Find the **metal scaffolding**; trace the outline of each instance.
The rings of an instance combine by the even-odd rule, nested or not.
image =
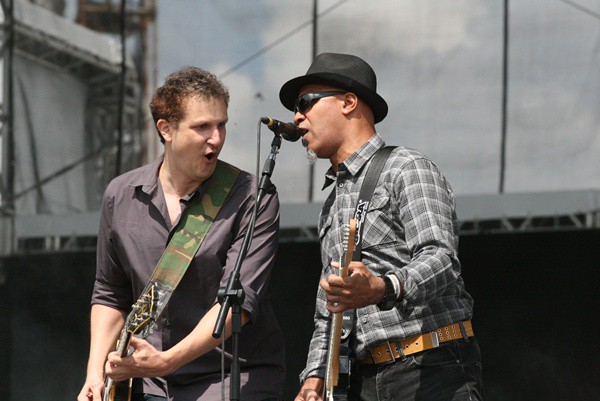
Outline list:
[[[460,236],[477,235],[566,231],[577,230],[600,230],[600,190],[582,190],[577,191],[541,192],[533,193],[499,194],[458,196],[456,200]],[[316,242],[319,238],[316,225],[320,208],[320,204],[307,204],[281,205],[281,222],[280,241],[284,243],[289,242]]]
[[[457,197],[457,212],[461,236],[553,232],[560,232],[576,230],[600,230],[600,190],[583,191],[463,196]],[[76,251],[94,251],[97,239],[96,234],[100,216],[98,212],[77,215],[75,221],[67,222],[60,216],[24,216],[16,219],[16,254],[46,253]],[[280,243],[295,243],[318,242],[319,238],[316,225],[321,206],[319,203],[281,204]],[[72,231],[74,226],[78,227],[76,231]]]
[[[81,189],[90,201],[84,214],[98,209],[100,197],[107,183],[121,170],[137,167],[143,160],[145,118],[142,109],[145,88],[133,58],[125,55],[115,39],[92,31],[47,10],[23,0],[2,0],[1,51],[3,70],[3,91],[0,109],[0,142],[1,146],[0,173],[0,217],[2,221],[0,232],[0,255],[10,254],[19,250],[23,241],[18,236],[16,227],[20,218],[50,217],[45,215],[23,216],[19,209],[19,201],[28,196],[43,197],[42,187],[77,167],[85,166],[88,185]],[[14,98],[13,88],[14,78],[13,69],[14,57],[29,61],[59,74],[65,74],[78,80],[88,88],[87,99],[83,99],[85,106],[85,132],[65,132],[64,135],[86,135],[86,150],[74,161],[64,164],[58,171],[38,173],[32,186],[16,191],[14,183],[15,165],[13,132]],[[74,216],[59,216],[62,221],[75,223],[78,219]],[[78,228],[72,227],[69,231],[76,233]],[[85,15],[85,6],[80,15]],[[34,150],[43,153],[43,148]]]

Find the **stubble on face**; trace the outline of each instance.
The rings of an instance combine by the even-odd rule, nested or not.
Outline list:
[[[185,113],[183,118],[177,125],[170,141],[168,156],[169,172],[179,183],[178,187],[195,187],[213,174],[217,158],[222,148],[225,138],[225,125],[227,121],[227,107],[222,100],[210,98],[198,98],[194,97],[187,100],[184,104]]]

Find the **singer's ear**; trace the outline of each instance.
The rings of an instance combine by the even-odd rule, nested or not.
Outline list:
[[[347,115],[357,108],[358,104],[358,98],[355,94],[351,92],[348,92],[344,94],[344,104],[343,109],[342,111],[344,115]]]
[[[170,142],[171,140],[171,125],[167,120],[163,119],[159,119],[156,123],[156,126],[163,138],[166,142]]]

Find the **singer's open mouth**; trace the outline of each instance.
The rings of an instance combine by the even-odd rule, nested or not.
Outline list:
[[[207,160],[212,161],[216,156],[216,154],[214,153],[207,153],[209,154],[205,154],[204,156]]]

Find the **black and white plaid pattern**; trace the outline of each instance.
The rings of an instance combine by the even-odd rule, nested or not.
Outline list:
[[[387,340],[394,341],[418,335],[458,321],[471,319],[473,300],[465,290],[457,255],[458,235],[453,191],[435,164],[417,151],[402,147],[394,149],[386,163],[371,201],[363,233],[363,262],[376,276],[394,272],[403,286],[403,297],[391,311],[380,311],[375,304],[356,310],[356,328],[354,332],[354,354],[359,361],[369,355],[367,350]],[[331,168],[327,173],[324,187],[335,184],[323,207],[319,220],[319,233],[324,277],[333,273],[329,263],[340,260],[344,227],[353,215],[364,175],[376,151],[385,145],[381,137],[375,135],[339,166],[337,174]],[[324,377],[330,314],[326,309],[325,292],[319,287],[316,300],[315,327],[305,370],[300,375],[301,381],[310,376]]]

